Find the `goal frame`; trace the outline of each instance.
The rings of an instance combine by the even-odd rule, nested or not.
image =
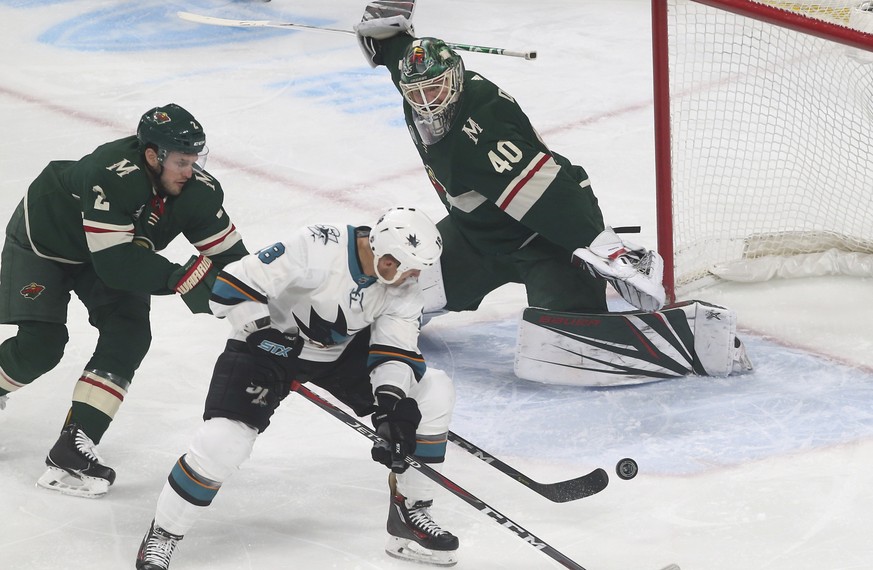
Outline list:
[[[664,259],[664,286],[667,293],[667,302],[676,302],[674,259],[671,134],[670,109],[668,18],[668,0],[652,0],[653,88],[654,108],[656,212],[658,250]],[[848,46],[870,51],[873,47],[873,35],[825,21],[812,18],[780,8],[758,3],[751,0],[688,0],[693,2],[729,12]]]

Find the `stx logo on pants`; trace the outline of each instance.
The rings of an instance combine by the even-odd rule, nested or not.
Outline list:
[[[272,355],[285,358],[289,357],[289,353],[293,348],[293,346],[286,346],[267,340],[263,340],[258,346],[259,349],[263,350]]]
[[[32,282],[25,286],[20,290],[20,294],[24,297],[29,300],[34,300],[45,290],[45,286]]]

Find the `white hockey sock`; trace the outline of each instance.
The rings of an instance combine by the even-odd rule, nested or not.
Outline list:
[[[437,484],[422,474],[417,470],[410,468],[403,473],[395,475],[396,479],[396,491],[405,498],[407,507],[411,507],[416,501],[428,501],[433,499]],[[427,465],[441,474],[444,463],[435,463]]]
[[[154,524],[173,534],[184,536],[194,525],[208,507],[202,507],[191,504],[178,495],[168,482],[166,482],[158,499]]]

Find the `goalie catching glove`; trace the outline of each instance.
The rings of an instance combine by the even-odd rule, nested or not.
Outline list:
[[[216,280],[217,275],[212,262],[208,257],[200,255],[191,257],[188,262],[171,273],[168,279],[167,287],[180,294],[192,313],[211,313],[209,306],[209,299],[212,287]]]
[[[373,460],[386,466],[396,473],[403,473],[408,467],[404,457],[414,454],[416,447],[416,432],[422,417],[416,400],[406,397],[399,399],[394,394],[377,393],[378,410],[372,415],[372,421],[377,434],[383,440],[374,444],[371,451]]]
[[[415,0],[375,0],[366,6],[361,22],[354,27],[360,47],[371,67],[376,67],[384,63],[379,45],[379,41],[404,33],[414,36],[414,29],[411,21],[415,6]]]
[[[639,309],[650,312],[658,310],[664,306],[666,295],[662,282],[663,276],[663,258],[656,252],[622,240],[612,228],[608,227],[597,236],[587,248],[576,249],[571,256],[574,265],[586,267],[593,276],[606,279],[627,302]]]

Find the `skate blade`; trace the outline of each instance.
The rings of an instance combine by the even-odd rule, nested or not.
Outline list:
[[[430,550],[423,547],[412,540],[391,536],[388,541],[385,550],[389,556],[400,559],[419,563],[445,567],[454,566],[457,562],[457,551],[446,551]]]
[[[61,469],[53,467],[48,467],[46,471],[37,481],[37,486],[64,494],[74,496],[86,498],[97,498],[101,497],[107,493],[110,485],[108,481],[104,479],[84,476],[81,478],[74,476]]]

